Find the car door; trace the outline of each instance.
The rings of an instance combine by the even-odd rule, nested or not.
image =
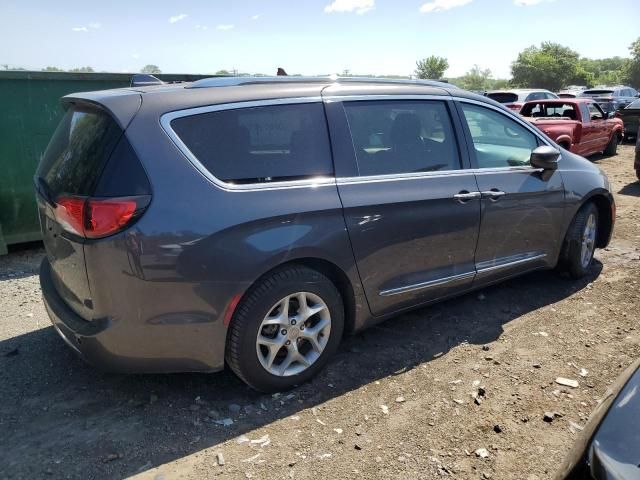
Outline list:
[[[458,104],[466,133],[472,163],[481,195],[481,217],[480,232],[475,256],[476,276],[476,285],[496,281],[530,269],[554,265],[562,242],[561,228],[563,215],[564,187],[560,171],[549,172],[530,167],[529,160],[531,151],[543,142],[524,122],[491,106],[462,101]]]
[[[480,198],[474,174],[462,168],[469,163],[465,152],[460,151],[451,111],[452,101],[401,97],[391,100],[368,100],[364,97],[349,97],[327,104],[338,177],[337,182],[347,228],[360,275],[371,311],[374,316],[387,314],[403,308],[461,292],[471,287],[475,273],[474,256],[480,220]]]
[[[598,103],[588,103],[587,107],[589,111],[591,122],[595,133],[593,142],[594,148],[593,152],[599,152],[605,149],[610,139],[610,134],[606,122],[606,115]]]

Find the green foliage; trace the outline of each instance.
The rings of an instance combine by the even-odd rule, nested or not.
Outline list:
[[[158,74],[162,73],[160,69],[157,65],[149,64],[142,68],[140,72],[146,74]]]
[[[93,68],[89,66],[84,66],[86,67],[80,67],[69,70],[69,72],[82,73],[94,73],[94,69]]]
[[[490,83],[491,73],[490,69],[486,69],[482,70],[477,64],[461,78],[461,87],[470,90],[486,90],[490,88],[489,83]]]
[[[622,77],[625,83],[627,83],[637,89],[640,89],[640,36],[636,41],[631,44],[629,48],[631,54],[631,58],[627,60],[622,68]]]
[[[445,71],[448,69],[449,65],[446,58],[432,55],[432,56],[423,59],[416,62],[416,68],[415,72],[418,78],[423,79],[432,79],[436,80],[441,79]]]
[[[225,69],[222,69],[217,71],[216,70],[215,75],[227,76],[230,76],[231,74],[232,73]]]
[[[452,83],[462,88],[473,91],[482,91],[506,88],[509,86],[510,82],[506,79],[496,79],[492,78],[491,69],[483,69],[477,65],[475,65],[462,77],[447,79]]]
[[[602,84],[615,85],[623,82],[622,74],[622,70],[627,60],[617,56],[603,59],[594,59],[582,58],[579,62],[579,68],[586,72],[586,80],[585,85],[590,86]]]
[[[579,54],[567,47],[551,42],[543,42],[540,47],[532,46],[519,53],[518,58],[511,64],[512,76],[512,83],[519,87],[529,87],[544,88],[554,91],[560,90],[563,86],[573,83],[577,83],[586,80],[584,69],[579,68]]]
[[[63,72],[64,70],[60,68],[53,66],[48,66],[44,68],[43,67],[42,71],[47,72]]]

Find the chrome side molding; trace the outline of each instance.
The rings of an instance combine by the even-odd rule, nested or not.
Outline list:
[[[515,266],[543,259],[548,254],[536,254],[527,256],[497,264],[490,265],[491,262],[486,262],[476,265],[476,271],[459,274],[428,281],[380,291],[378,296],[390,296],[413,292],[426,289],[443,286],[448,284],[467,279],[490,272]]]
[[[444,285],[458,281],[474,277],[476,272],[468,272],[466,273],[460,274],[411,285],[384,290],[379,292],[379,296],[390,296],[426,289]]]

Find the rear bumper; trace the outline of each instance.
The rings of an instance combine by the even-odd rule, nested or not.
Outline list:
[[[151,325],[147,329],[129,328],[126,321],[113,321],[110,317],[88,321],[76,314],[64,301],[54,287],[50,262],[45,258],[41,264],[40,281],[44,304],[54,328],[63,339],[83,360],[103,370],[124,373],[161,373],[190,371],[209,372],[221,370],[224,364],[224,352],[202,352],[190,342],[193,331],[188,331],[183,335],[170,334],[170,342],[157,337]],[[162,337],[166,337],[164,331]]]

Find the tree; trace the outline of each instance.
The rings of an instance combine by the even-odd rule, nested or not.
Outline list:
[[[148,74],[158,74],[162,73],[160,69],[157,65],[149,64],[148,64],[141,69],[141,73]]]
[[[627,60],[622,68],[622,74],[621,76],[624,82],[632,86],[637,89],[640,89],[640,37],[630,45],[629,49],[631,53],[631,58]]]
[[[219,71],[215,72],[215,75],[228,76],[232,74],[228,71],[229,70],[223,69],[221,70],[217,70]]]
[[[94,73],[94,69],[93,68],[89,66],[84,66],[86,67],[80,67],[69,70],[69,72],[80,73]]]
[[[463,76],[460,79],[460,86],[465,89],[470,90],[486,90],[490,88],[491,77],[491,73],[490,69],[486,69],[482,70],[477,64]]]
[[[432,56],[423,59],[416,62],[416,68],[415,72],[419,79],[441,79],[445,71],[448,69],[449,65],[446,58],[432,55]]]
[[[556,92],[568,84],[586,81],[585,71],[579,67],[579,54],[567,47],[551,42],[543,42],[540,47],[532,46],[519,53],[517,60],[512,63],[511,68],[514,85],[522,87],[539,88],[545,88]]]
[[[44,68],[43,67],[42,71],[47,72],[63,72],[64,70],[60,68],[53,66],[48,66]]]

